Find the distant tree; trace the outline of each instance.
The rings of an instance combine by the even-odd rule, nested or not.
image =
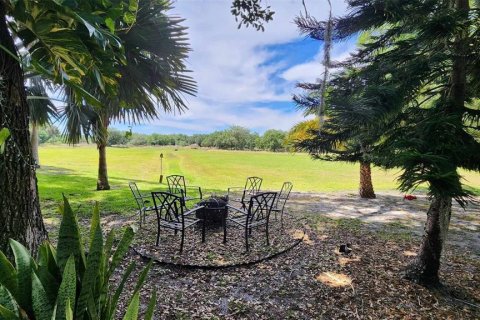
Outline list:
[[[480,74],[479,70],[480,42],[479,24],[480,20],[479,1],[457,0],[438,0],[434,1],[414,0],[403,1],[387,0],[351,0],[350,13],[334,22],[334,40],[341,40],[365,30],[376,30],[371,40],[352,57],[348,64],[355,72],[346,72],[334,80],[332,92],[340,100],[343,92],[343,106],[353,106],[341,115],[343,127],[367,133],[366,129],[383,130],[381,137],[372,144],[373,161],[385,168],[401,168],[403,172],[399,178],[401,192],[408,192],[425,183],[431,200],[425,227],[425,235],[417,256],[407,269],[407,278],[425,285],[438,285],[442,250],[448,232],[453,198],[462,206],[467,206],[471,195],[462,183],[458,168],[480,171],[480,143],[474,138],[479,129],[480,113],[473,103],[480,95]],[[325,22],[312,21],[305,25],[311,37],[322,40],[325,35]]]
[[[261,140],[261,149],[275,152],[283,150],[286,136],[286,132],[278,130],[270,129],[265,132],[261,137],[260,142]]]
[[[107,146],[118,145],[125,145],[128,143],[129,139],[126,134],[125,132],[119,130],[113,129],[108,129],[108,131]]]
[[[32,152],[36,167],[40,167],[40,161],[38,152],[39,140],[39,127],[50,124],[52,119],[58,118],[58,110],[48,96],[45,89],[46,83],[38,76],[30,79],[26,88],[27,94],[27,100],[29,108],[31,132],[30,140]]]
[[[298,150],[297,144],[301,141],[314,138],[314,130],[317,130],[319,126],[319,122],[317,118],[309,120],[302,121],[293,126],[289,131],[286,136],[285,141],[285,145],[288,151],[293,152]]]

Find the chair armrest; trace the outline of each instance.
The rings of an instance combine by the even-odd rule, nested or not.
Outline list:
[[[245,211],[240,209],[227,204],[226,208],[227,206],[227,208],[235,210],[237,212],[239,212],[245,215],[248,213],[246,212]]]
[[[204,206],[200,206],[196,207],[184,213],[183,216],[187,216],[192,214],[199,210],[200,209],[204,208]]]

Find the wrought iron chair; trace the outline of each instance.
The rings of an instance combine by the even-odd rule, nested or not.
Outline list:
[[[246,251],[249,251],[248,235],[252,233],[252,228],[263,226],[265,226],[266,237],[267,245],[269,245],[269,224],[270,214],[275,204],[275,200],[277,196],[277,192],[263,192],[265,193],[260,193],[251,197],[249,201],[248,209],[244,210],[228,205],[226,206],[230,209],[234,210],[238,215],[227,218],[230,221],[245,228],[245,239]]]
[[[250,197],[260,192],[261,185],[263,181],[263,179],[259,177],[254,176],[252,177],[248,177],[244,187],[232,187],[228,188],[228,198],[229,202],[233,201],[239,203],[242,209],[245,209]]]
[[[142,195],[137,186],[135,182],[129,182],[129,187],[133,195],[137,205],[138,209],[139,218],[139,222],[140,228],[142,225],[142,221],[145,222],[145,217],[147,212],[156,210],[154,208],[154,207],[148,205],[151,204],[150,195]]]
[[[166,177],[168,188],[170,193],[181,196],[184,200],[184,204],[189,201],[194,200],[201,200],[203,196],[202,193],[201,187],[195,186],[188,186],[186,185],[184,176],[180,175],[171,175]],[[187,189],[196,189],[199,195],[195,197],[189,196],[190,193],[187,193]]]
[[[185,229],[193,226],[200,220],[190,216],[203,207],[202,205],[186,212],[183,211],[185,207],[183,198],[179,196],[166,192],[151,192],[157,217],[157,229],[156,246],[159,246],[160,236],[160,229],[163,228],[174,230],[176,235],[180,230],[181,234],[180,252],[182,252],[184,243],[185,233]]]
[[[288,201],[291,191],[293,188],[293,184],[290,182],[284,182],[280,191],[277,196],[275,204],[272,210],[273,211],[275,215],[275,219],[277,219],[277,213],[281,214],[280,215],[281,221],[283,225],[283,216],[286,203]]]

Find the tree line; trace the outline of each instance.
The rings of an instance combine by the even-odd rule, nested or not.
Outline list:
[[[107,142],[107,146],[191,146],[213,148],[232,150],[260,150],[278,152],[287,150],[287,139],[288,133],[284,131],[272,129],[266,131],[261,135],[246,128],[238,126],[232,126],[226,129],[206,134],[195,134],[191,135],[181,134],[160,134],[156,133],[150,134],[133,133],[112,128],[108,129]],[[54,126],[45,126],[40,128],[38,134],[40,143],[62,143],[66,141],[58,128]],[[87,142],[84,138],[80,142]]]

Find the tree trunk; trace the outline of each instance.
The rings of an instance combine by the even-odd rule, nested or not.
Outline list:
[[[106,153],[106,149],[108,137],[108,132],[109,120],[106,115],[101,115],[101,126],[102,126],[97,134],[97,138],[96,140],[97,146],[99,153],[99,163],[98,170],[97,189],[98,191],[103,190],[110,190],[110,186],[108,181],[107,162]]]
[[[438,273],[440,266],[441,254],[448,230],[451,214],[452,199],[449,197],[435,197],[431,203],[427,215],[427,221],[424,229],[425,233],[418,255],[414,261],[407,267],[406,278],[416,282],[428,286],[435,286],[439,284],[439,278]]]
[[[106,151],[106,143],[102,142],[96,144],[99,152],[99,162],[98,173],[97,186],[97,190],[110,190],[110,186],[108,180],[107,166]]]
[[[427,286],[434,286],[439,284],[439,278],[438,273],[440,266],[440,260],[443,247],[447,235],[451,214],[452,197],[437,195],[434,197],[427,214],[427,219],[424,238],[417,257],[407,269],[406,277],[414,281]],[[457,30],[455,41],[453,48],[454,54],[451,78],[451,88],[449,94],[445,112],[456,117],[450,124],[462,128],[462,121],[463,111],[466,99],[467,82],[466,55],[468,47],[468,27]],[[468,18],[469,6],[469,0],[453,0],[452,4],[459,13],[466,19]],[[456,162],[452,161],[452,167],[445,171],[453,171],[457,170]],[[451,156],[448,154],[442,156]]]
[[[47,239],[47,233],[41,215],[38,195],[36,175],[32,155],[29,132],[29,111],[24,84],[23,72],[18,61],[2,49],[0,53],[0,127],[7,127],[10,131],[10,136],[7,141],[5,151],[0,157],[0,249],[11,257],[8,242],[11,237],[24,244],[35,256],[40,244]],[[0,0],[0,43],[12,53],[16,54],[14,42],[8,30],[6,20],[6,11],[4,2]]]
[[[34,122],[32,122],[31,131],[31,137],[32,155],[35,162],[36,168],[40,168],[39,154],[38,151],[39,142],[38,129],[38,125]]]
[[[376,198],[376,196],[374,192],[371,175],[371,163],[369,162],[361,161],[360,164],[360,181],[359,194],[361,198],[372,199]]]

